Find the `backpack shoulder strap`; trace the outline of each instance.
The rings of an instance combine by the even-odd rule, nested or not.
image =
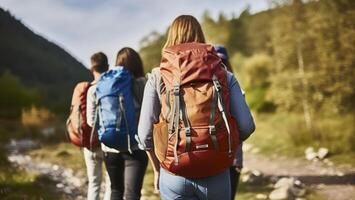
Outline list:
[[[88,86],[89,82],[80,82],[76,84],[73,91],[71,104],[72,106],[74,102],[78,100],[74,99],[78,97],[76,96],[80,96],[78,95],[84,91],[84,90],[88,88]]]
[[[134,79],[132,83],[133,95],[133,97],[137,104],[139,105],[141,104],[143,99],[144,89],[146,81],[146,78],[144,77],[139,77],[141,78]]]

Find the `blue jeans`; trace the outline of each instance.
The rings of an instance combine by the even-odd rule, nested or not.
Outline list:
[[[200,178],[196,179],[192,178],[186,178],[179,176],[173,175],[169,173],[165,170],[161,168],[160,173],[160,181],[159,183],[161,199],[164,200],[226,200],[230,199],[231,194],[230,179],[229,168],[223,172],[216,175],[204,178]]]

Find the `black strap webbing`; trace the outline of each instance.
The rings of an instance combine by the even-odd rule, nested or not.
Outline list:
[[[121,116],[122,116],[124,120],[126,126],[127,136],[127,141],[128,149],[129,153],[133,153],[131,149],[131,142],[129,129],[129,125],[127,120],[126,111],[124,105],[124,99],[123,95],[119,95],[119,102],[121,113],[120,117]]]
[[[186,106],[186,105],[183,98],[181,98],[181,112],[182,118],[184,125],[186,138],[185,151],[185,152],[189,152],[190,151],[191,141],[191,127],[189,122],[188,117]]]
[[[121,96],[119,96],[118,99],[119,103],[118,101],[119,109],[117,109],[117,112],[119,112],[118,115],[116,123],[116,130],[117,132],[120,131],[122,119],[123,116],[121,115],[123,115],[121,103]],[[121,113],[120,111],[121,109]]]
[[[209,133],[213,144],[216,151],[220,150],[219,149],[219,146],[218,141],[216,135],[216,128],[214,123],[215,123],[216,112],[216,108],[218,104],[218,97],[216,93],[217,93],[217,90],[214,88],[212,92],[213,92],[212,96],[211,109],[211,113],[209,121]]]

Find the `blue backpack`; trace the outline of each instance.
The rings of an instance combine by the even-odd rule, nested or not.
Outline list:
[[[130,72],[125,68],[121,66],[118,66],[102,74],[102,75],[97,83],[96,93],[97,107],[97,112],[96,117],[98,117],[98,132],[99,140],[106,146],[122,151],[127,151],[131,152],[131,146],[137,143],[134,138],[137,132],[137,123],[136,112],[134,104],[133,89],[133,78]]]

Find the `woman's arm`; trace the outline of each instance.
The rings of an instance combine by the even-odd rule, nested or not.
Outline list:
[[[243,95],[239,84],[237,80],[232,73],[228,72],[228,73],[227,77],[230,91],[230,107],[232,116],[236,119],[240,135],[240,139],[243,141],[247,139],[254,131],[255,130],[255,126],[254,121],[252,115]]]
[[[158,193],[159,191],[159,184],[160,168],[160,163],[155,154],[154,150],[149,150],[151,151],[146,151],[151,164],[153,168],[154,176],[154,185],[155,193]]]
[[[142,150],[146,150],[150,161],[153,168],[155,177],[154,182],[155,191],[158,192],[159,190],[159,175],[160,165],[154,151],[153,136],[153,124],[158,122],[161,109],[161,107],[159,99],[156,88],[156,80],[157,82],[156,76],[149,76],[148,80],[145,87],[144,92],[141,110],[138,128],[138,134],[137,138],[139,146]]]
[[[159,118],[161,107],[157,92],[156,91],[154,83],[152,79],[148,79],[148,80],[145,87],[144,92],[141,110],[138,128],[138,139],[139,145],[142,150],[149,150],[153,149],[153,124],[157,123],[159,120]]]

